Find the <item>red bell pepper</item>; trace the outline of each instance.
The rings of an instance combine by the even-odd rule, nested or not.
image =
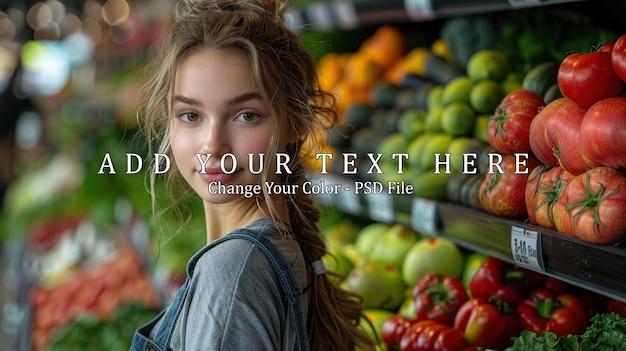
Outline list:
[[[470,346],[469,343],[461,331],[450,326],[431,320],[425,320],[414,323],[401,338],[400,347],[400,351],[457,351],[462,350]]]
[[[383,342],[388,350],[392,350],[399,346],[402,336],[412,325],[416,323],[416,320],[409,318],[399,314],[394,314],[387,319],[386,319],[381,328],[381,337]]]
[[[470,282],[469,287],[472,297],[478,297],[486,299],[495,297],[502,301],[508,303],[512,309],[520,302],[526,293],[536,288],[542,283],[545,276],[537,272],[531,271],[508,263],[493,257],[489,257],[483,263]]]
[[[519,316],[522,329],[526,329],[535,332],[538,336],[545,331],[552,332],[558,336],[576,335],[580,335],[584,333],[588,325],[588,316],[579,298],[571,294],[562,294],[558,295],[553,292],[546,289],[538,289],[532,293],[529,297],[523,299],[517,307],[517,312]]]
[[[415,303],[416,318],[418,321],[427,319],[436,321],[452,327],[456,313],[462,304],[469,299],[465,288],[461,280],[453,276],[446,276],[436,273],[429,273],[422,278],[415,286],[412,292],[412,297]]]
[[[503,350],[512,344],[512,337],[518,335],[520,328],[519,321],[516,316],[508,311],[507,304],[499,304],[496,298],[487,299],[483,298],[473,298],[463,304],[457,313],[454,325],[455,328],[463,332],[471,346],[483,347],[489,349]]]

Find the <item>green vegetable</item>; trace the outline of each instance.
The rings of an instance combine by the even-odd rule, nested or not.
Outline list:
[[[531,331],[526,330],[521,332],[521,335],[515,339],[513,345],[505,350],[508,351],[578,351],[579,347],[578,341],[576,336],[560,337],[557,338],[556,334],[549,332],[544,332],[539,336]]]
[[[591,318],[592,323],[581,337],[581,350],[588,351],[594,351],[598,350],[607,351],[611,351],[626,350],[626,319],[618,314],[612,313],[598,314]]]
[[[139,304],[132,304],[120,307],[117,311],[114,319],[110,321],[99,320],[93,317],[84,317],[55,332],[50,344],[45,351],[81,351],[85,350],[96,351],[124,351],[128,350],[134,333],[136,329],[146,323],[157,315],[158,311]]]
[[[483,15],[467,16],[455,17],[447,20],[442,27],[440,34],[447,44],[458,65],[462,67],[466,66],[469,59],[473,54],[481,50],[494,48],[500,29],[499,24],[490,17]]]
[[[616,33],[596,26],[592,23],[591,19],[582,15],[576,18],[565,16],[557,12],[525,10],[507,12],[507,20],[503,21],[501,35],[496,39],[495,48],[509,57],[514,72],[524,75],[533,67],[543,62],[550,61],[560,62],[566,56],[573,52],[589,52],[605,43],[613,42],[617,37]]]

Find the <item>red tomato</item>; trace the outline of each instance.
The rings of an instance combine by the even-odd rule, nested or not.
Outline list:
[[[438,335],[437,339],[434,344],[433,351],[456,351],[463,350],[470,346],[468,341],[465,337],[462,331],[454,328],[448,328],[448,329],[441,331]]]
[[[382,340],[389,350],[399,345],[403,334],[409,329],[411,325],[415,323],[415,320],[403,316],[399,314],[394,314],[385,321],[382,326],[381,332],[381,336]]]
[[[531,91],[519,89],[512,92],[505,96],[491,117],[488,124],[487,135],[488,142],[498,151],[504,153],[530,152],[531,150],[529,142],[531,121],[545,105],[544,100],[537,94]]]
[[[400,342],[400,350],[404,351],[409,350],[415,350],[418,346],[417,342],[418,342],[419,337],[426,327],[431,325],[440,324],[440,323],[430,320],[425,320],[414,323],[410,326],[408,330],[402,335]]]
[[[607,166],[615,169],[626,168],[626,97],[616,97],[601,100],[592,106],[586,113],[582,121],[580,128],[580,148],[583,158],[589,167]]]
[[[540,165],[531,172],[528,178],[525,191],[525,200],[528,214],[531,224],[533,224],[552,229],[556,229],[553,210],[554,205],[560,197],[566,185],[573,176],[561,167],[553,167],[546,165]]]
[[[614,45],[614,43],[605,43],[600,47],[600,51],[605,52],[611,53],[613,49]]]
[[[453,327],[463,332],[470,345],[492,349],[503,350],[512,344],[511,338],[519,333],[519,320],[512,315],[501,311],[496,303],[492,303],[483,298],[473,298],[464,304],[459,310]]]
[[[608,244],[617,242],[626,235],[626,185],[626,177],[616,170],[608,167],[595,167],[582,174],[577,176],[569,182],[564,191],[565,200],[567,205],[567,211],[571,221],[574,236],[588,242],[600,244]]]
[[[599,51],[580,54],[576,53],[568,55],[560,64],[557,76],[557,82],[560,90],[565,97],[571,100],[581,107],[588,108],[596,102],[605,98],[618,96],[624,87],[624,83],[614,71],[612,63],[612,54],[605,52]],[[613,51],[616,51],[615,46]]]
[[[565,98],[561,98],[563,101],[558,108],[547,116],[545,123],[545,128],[544,135],[548,146],[552,151],[558,161],[559,165],[569,172],[575,175],[581,174],[589,168],[586,163],[581,154],[580,129],[586,110],[581,108],[570,100]]]
[[[555,166],[559,165],[558,160],[555,156],[550,145],[547,143],[545,135],[546,131],[546,124],[549,120],[552,114],[563,106],[567,102],[566,99],[556,99],[547,104],[537,115],[532,121],[530,127],[530,146],[534,156],[546,165]]]
[[[620,77],[622,81],[626,82],[626,34],[624,34],[615,42],[611,51],[611,59],[612,67],[616,74]]]
[[[480,187],[479,195],[480,201],[485,211],[497,216],[513,218],[521,217],[526,214],[525,193],[526,183],[530,172],[541,164],[537,159],[531,156],[527,158],[519,158],[513,154],[507,154],[502,156],[502,160],[499,165],[500,169],[488,172]],[[518,163],[524,161],[523,165]]]
[[[414,351],[431,351],[434,349],[435,343],[440,333],[451,328],[451,327],[440,323],[436,323],[425,327],[418,337],[415,346]]]
[[[554,223],[555,228],[558,232],[569,235],[573,235],[572,222],[568,212],[564,194],[565,190],[563,188],[562,196],[558,200],[553,203],[552,208],[552,216]]]

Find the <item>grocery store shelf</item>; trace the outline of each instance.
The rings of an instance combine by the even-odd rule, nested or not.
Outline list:
[[[531,225],[524,221],[497,217],[481,211],[452,203],[423,199],[405,195],[388,194],[386,189],[377,193],[355,194],[357,181],[343,176],[330,175],[314,180],[322,181],[326,184],[341,184],[334,196],[317,196],[318,202],[330,206],[335,206],[344,212],[382,222],[393,223],[403,223],[423,234],[445,238],[453,241],[461,247],[486,254],[554,277],[577,286],[626,302],[626,271],[615,268],[617,263],[626,259],[626,247],[619,245],[594,245],[549,229]]]
[[[305,24],[319,30],[352,29],[362,26],[396,22],[417,22],[449,17],[519,9],[526,8],[587,1],[588,0],[384,0],[338,0],[334,1],[314,1],[310,3],[303,9],[293,9],[290,21],[297,29]]]
[[[525,229],[539,233],[538,248],[540,254],[541,266],[538,270],[544,273],[568,282],[626,302],[626,271],[615,269],[616,263],[626,259],[626,248],[618,245],[594,245],[549,229],[534,226],[522,221],[499,218],[480,211],[448,203],[438,203],[438,209],[440,217],[441,230],[440,235],[452,239],[461,246],[515,263],[511,247],[512,227]]]

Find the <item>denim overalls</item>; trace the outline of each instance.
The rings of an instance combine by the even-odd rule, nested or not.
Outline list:
[[[251,241],[257,246],[273,269],[281,286],[285,300],[286,307],[296,331],[296,350],[306,351],[310,349],[306,327],[299,303],[303,290],[298,285],[294,274],[287,262],[274,244],[259,231],[244,228],[236,230],[204,247],[199,254],[194,256],[193,260],[187,264],[187,279],[176,295],[170,307],[164,310],[154,319],[137,330],[133,338],[130,351],[142,351],[146,350],[163,351],[170,350],[169,346],[171,337],[188,291],[188,287],[198,258],[215,246],[227,240],[234,239],[243,239]],[[149,337],[160,319],[163,319],[153,340]]]

